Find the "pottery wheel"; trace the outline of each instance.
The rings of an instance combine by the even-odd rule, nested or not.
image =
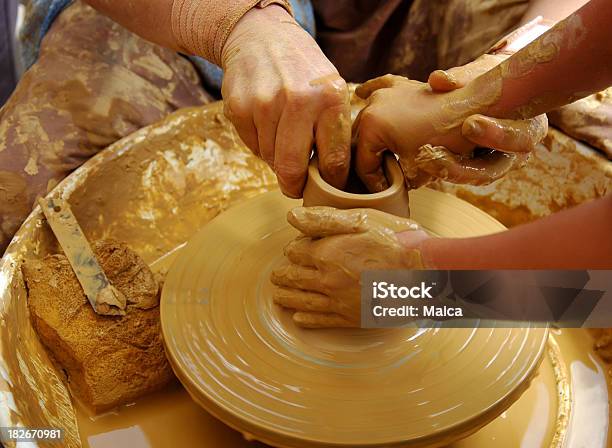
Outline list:
[[[170,270],[163,290],[161,308],[162,329],[169,359],[182,383],[197,402],[221,420],[250,437],[282,447],[339,446],[428,446],[449,443],[478,429],[503,412],[526,389],[541,359],[548,331],[535,328],[422,329],[414,328],[367,330],[305,330],[294,326],[289,313],[272,303],[269,273],[283,261],[283,247],[298,233],[285,222],[286,211],[301,204],[271,191],[232,208],[211,221],[185,246]],[[504,228],[491,217],[455,197],[426,189],[411,192],[412,217],[430,232],[447,237],[471,236],[499,231]]]

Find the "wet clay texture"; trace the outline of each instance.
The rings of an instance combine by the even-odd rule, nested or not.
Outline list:
[[[169,272],[162,294],[161,312],[162,330],[169,359],[182,383],[197,402],[218,418],[247,435],[275,446],[300,447],[339,445],[379,446],[440,446],[471,434],[503,412],[525,392],[541,360],[547,336],[546,329],[524,328],[424,329],[412,328],[374,330],[344,329],[312,331],[295,326],[290,313],[273,304],[270,272],[282,262],[283,247],[299,233],[285,222],[286,212],[300,203],[272,191],[230,209],[200,230],[181,252]],[[458,199],[425,188],[410,193],[412,218],[430,232],[447,237],[471,236],[504,230],[498,222]]]
[[[438,180],[431,184],[432,188],[452,194],[471,203],[494,217],[507,226],[511,227],[545,217],[551,214],[606,195],[612,192],[612,163],[584,145],[551,128],[547,136],[541,144],[537,146],[529,160],[523,168],[509,172],[505,177],[487,186],[458,185]]]
[[[67,259],[63,254],[51,255],[39,260],[24,263],[23,270],[28,291],[28,302],[32,323],[42,341],[66,373],[69,388],[79,401],[96,413],[127,403],[142,395],[161,388],[174,377],[164,354],[160,330],[158,300],[158,284],[149,268],[140,257],[123,244],[111,241],[102,241],[94,244],[93,248],[97,258],[112,284],[129,299],[126,316],[102,316],[95,313],[89,303]]]
[[[598,149],[606,155],[608,159],[612,160],[612,86],[604,91],[594,94],[556,110],[548,113],[548,116],[551,123],[561,129],[569,135],[580,140],[584,141]]]
[[[591,448],[606,448],[605,436],[608,424],[607,397],[605,374],[591,349],[592,340],[583,329],[564,329],[551,332],[543,361],[528,390],[504,413],[474,434],[444,447],[449,448],[516,448],[529,442],[529,447],[562,448],[577,446],[587,446]],[[134,406],[124,407],[117,413],[110,413],[92,420],[78,410],[79,428],[85,448],[101,448],[100,445],[115,447],[133,446],[134,434],[144,434],[147,440],[146,448],[173,446],[198,446],[232,448],[248,448],[254,445],[200,408],[183,389],[176,385],[138,400]]]
[[[420,250],[409,250],[400,242],[397,233],[420,231],[419,226],[411,220],[372,209],[361,208],[345,210],[324,206],[294,208],[287,215],[287,222],[303,234],[285,246],[284,251],[287,263],[272,272],[271,280],[276,286],[273,296],[274,303],[294,311],[293,320],[298,326],[309,328],[330,328],[349,327],[360,328],[361,315],[360,304],[361,285],[360,276],[364,270],[424,269]],[[425,233],[421,231],[420,236],[424,237]]]
[[[183,109],[157,124],[144,128],[117,142],[88,161],[55,188],[53,195],[68,201],[88,240],[114,239],[124,241],[150,265],[160,258],[170,256],[198,229],[230,205],[277,187],[276,177],[264,162],[254,156],[242,143],[223,113],[223,103],[215,103],[201,108]],[[65,438],[57,447],[81,447],[73,402],[66,386],[63,372],[53,362],[32,325],[27,304],[27,293],[21,271],[22,260],[42,260],[45,256],[60,253],[61,249],[49,226],[45,224],[40,208],[36,208],[19,230],[0,262],[0,400],[11,405],[0,409],[0,422],[4,426],[61,427],[65,429]]]

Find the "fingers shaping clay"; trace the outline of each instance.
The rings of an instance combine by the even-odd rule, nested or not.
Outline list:
[[[360,305],[361,281],[361,272],[368,270],[421,269],[423,265],[419,250],[408,250],[399,240],[396,232],[407,232],[418,233],[422,239],[427,236],[416,223],[407,218],[403,218],[376,210],[363,208],[345,210],[324,206],[294,208],[287,214],[287,221],[304,235],[289,243],[284,251],[288,263],[272,271],[271,282],[277,286],[272,297],[275,303],[294,312],[293,319],[299,326],[310,328],[361,327],[361,312]]]
[[[174,377],[164,353],[160,332],[158,285],[148,266],[124,244],[108,241],[101,241],[93,245],[94,252],[112,284],[128,298],[127,313],[123,316],[104,316],[96,314],[90,305],[66,257],[62,254],[48,256],[41,260],[28,261],[22,267],[28,291],[28,304],[32,323],[43,343],[66,372],[69,386],[73,394],[91,411],[99,413],[130,402],[138,397],[163,387]]]
[[[270,191],[230,209],[207,224],[183,249],[170,270],[162,292],[161,309],[162,330],[168,357],[176,373],[192,397],[210,413],[247,436],[276,446],[297,448],[330,446],[405,447],[444,446],[479,429],[507,409],[525,391],[536,372],[547,340],[547,329],[521,328],[420,329],[416,328],[310,330],[297,327],[290,312],[272,303],[273,287],[269,280],[271,272],[283,262],[283,248],[300,233],[286,222],[286,213],[301,204]],[[484,213],[457,198],[423,188],[410,193],[413,218],[428,232],[447,237],[467,237],[503,230],[503,226]],[[313,307],[324,305],[317,296],[310,301]]]

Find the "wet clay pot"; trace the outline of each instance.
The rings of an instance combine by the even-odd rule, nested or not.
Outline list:
[[[318,160],[315,156],[309,163],[307,182],[303,194],[303,206],[328,206],[341,209],[360,208],[371,208],[383,211],[397,216],[410,217],[408,192],[403,174],[398,162],[393,154],[387,153],[384,157],[384,171],[389,184],[388,188],[381,192],[370,194],[354,175],[349,176],[347,191],[340,190],[327,183],[321,176],[318,166]]]

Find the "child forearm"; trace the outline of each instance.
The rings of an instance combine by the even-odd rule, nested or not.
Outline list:
[[[609,28],[612,21],[612,2],[605,0],[591,0],[589,3],[492,70],[475,80],[471,88],[477,91],[485,86],[490,87],[495,85],[500,87],[497,98],[489,98],[492,102],[484,113],[487,115],[506,118],[530,118],[577,100],[588,95],[604,89],[612,84],[612,47],[609,43]]]
[[[461,239],[433,238],[425,240],[420,248],[426,267],[442,269],[612,269],[612,194],[608,196],[553,215],[535,222],[523,225],[501,233],[480,237]]]

